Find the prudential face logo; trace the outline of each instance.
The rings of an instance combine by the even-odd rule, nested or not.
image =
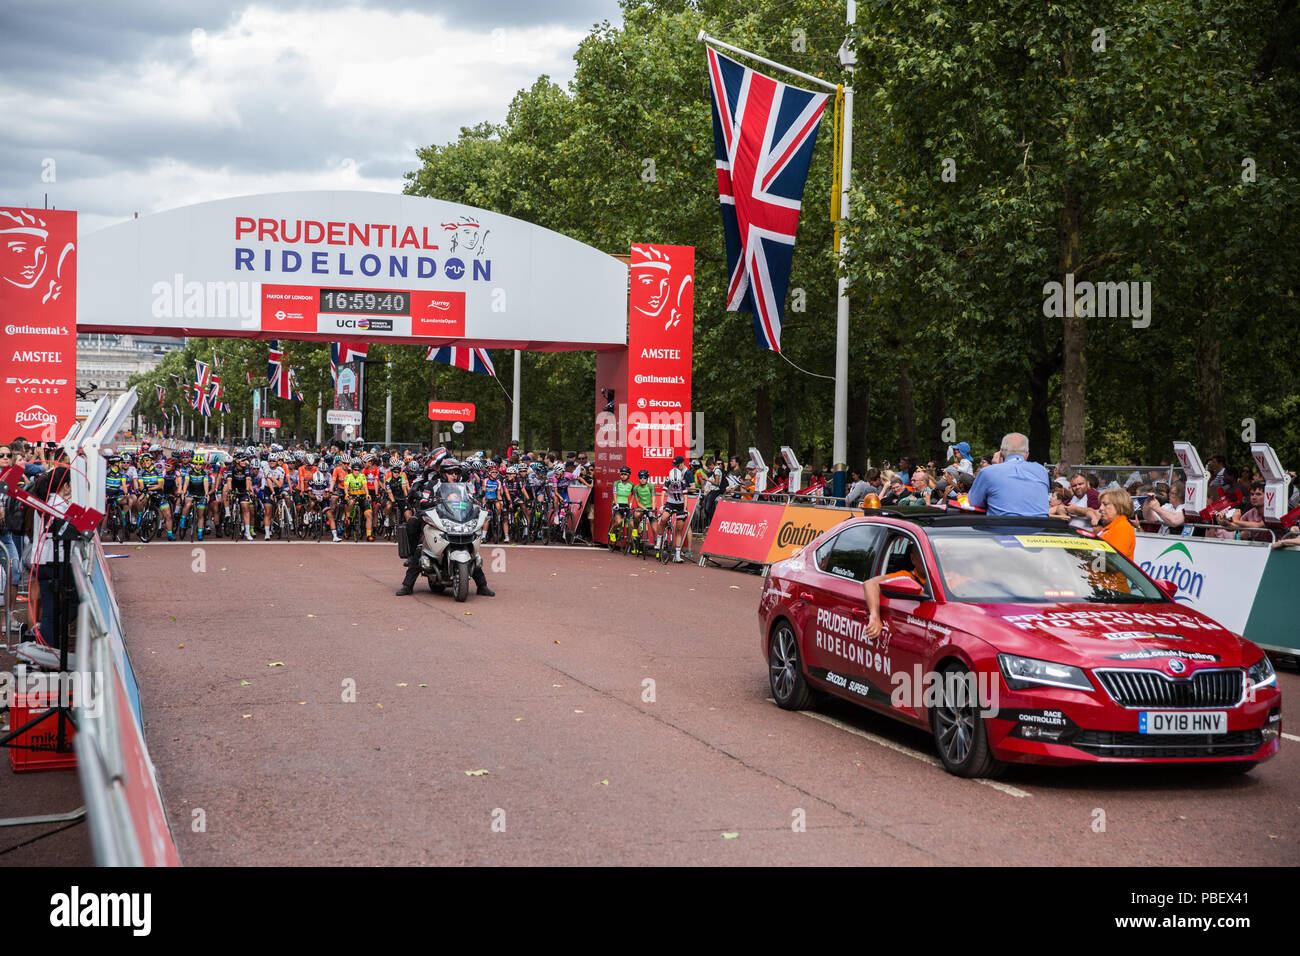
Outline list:
[[[1154,580],[1169,580],[1174,582],[1177,587],[1174,599],[1179,602],[1192,604],[1200,598],[1204,582],[1204,575],[1195,569],[1194,560],[1185,544],[1178,542],[1164,549],[1153,561],[1141,562],[1140,567]]]

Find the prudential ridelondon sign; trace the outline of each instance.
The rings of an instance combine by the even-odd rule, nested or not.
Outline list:
[[[627,267],[611,256],[548,229],[472,207],[432,199],[365,192],[290,192],[221,200],[155,214],[104,229],[83,238],[78,290],[80,330],[334,340],[343,338],[527,348],[600,348],[626,344]]]

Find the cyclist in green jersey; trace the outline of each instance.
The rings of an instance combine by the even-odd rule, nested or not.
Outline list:
[[[653,519],[654,487],[650,481],[649,471],[642,468],[637,475],[637,483],[632,486],[632,498],[633,510],[632,519],[634,540],[639,537],[642,517],[648,515]]]
[[[619,472],[619,479],[613,484],[614,503],[612,511],[612,518],[609,531],[609,546],[614,549],[617,538],[617,532],[625,519],[631,516],[630,499],[635,486],[630,482],[631,472],[629,466],[623,466]]]

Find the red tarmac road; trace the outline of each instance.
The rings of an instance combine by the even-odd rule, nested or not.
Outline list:
[[[1294,865],[1300,862],[1300,745],[1285,739],[1281,754],[1248,776],[1232,778],[1184,768],[1013,768],[994,785],[954,778],[935,766],[929,737],[848,705],[828,704],[819,712],[787,713],[773,706],[755,635],[759,577],[721,570],[657,564],[591,550],[497,549],[488,556],[488,577],[498,596],[458,604],[419,585],[414,597],[394,597],[402,571],[392,545],[257,543],[119,546],[130,557],[112,563],[144,706],[146,732],[184,864],[871,864]],[[1289,701],[1300,695],[1300,677],[1286,671],[1279,676]]]

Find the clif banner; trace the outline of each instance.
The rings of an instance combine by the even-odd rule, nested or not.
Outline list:
[[[0,441],[19,436],[32,441],[58,441],[75,425],[77,245],[77,221],[76,212],[10,208],[0,208],[0,322],[4,332],[0,344]]]

